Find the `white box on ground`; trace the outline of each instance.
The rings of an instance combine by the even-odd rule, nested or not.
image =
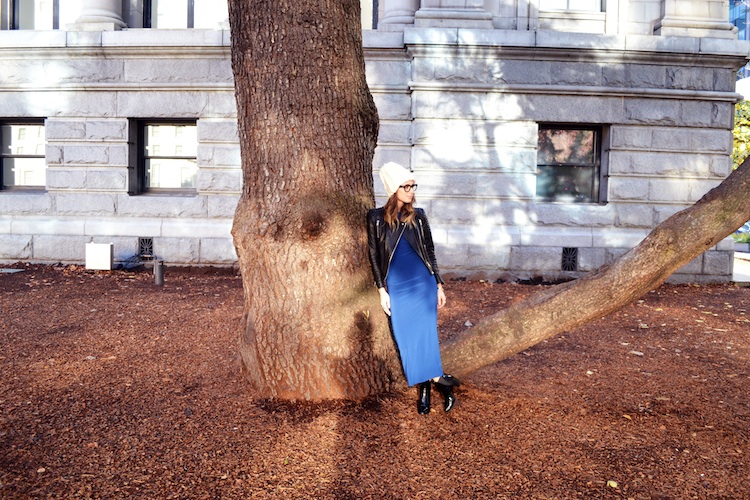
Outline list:
[[[113,243],[87,243],[85,252],[86,268],[92,270],[112,270],[113,266]]]

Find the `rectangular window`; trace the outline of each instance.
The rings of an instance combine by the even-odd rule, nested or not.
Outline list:
[[[138,158],[137,173],[131,181],[131,194],[148,192],[195,193],[197,181],[197,127],[195,122],[144,122],[138,124]]]
[[[218,29],[221,23],[228,20],[228,9],[226,0],[168,0],[144,0],[144,27],[159,29],[183,29],[187,28],[210,29]]]
[[[26,123],[0,123],[0,188],[4,190],[45,189],[46,181],[46,162],[45,153],[46,143],[44,125],[40,122],[30,122]]]
[[[379,10],[378,0],[360,0],[362,30],[372,30],[377,29],[378,19],[378,8]]]
[[[0,0],[0,29],[9,30],[50,30],[59,28],[60,10],[60,0]]]
[[[605,0],[540,0],[539,9],[543,11],[558,10],[566,10],[584,12],[605,12],[604,8]]]
[[[537,199],[545,201],[575,202],[582,203],[597,203],[604,200],[600,192],[602,185],[602,142],[603,128],[598,126],[582,127],[559,125],[539,125],[538,137],[536,193]]]

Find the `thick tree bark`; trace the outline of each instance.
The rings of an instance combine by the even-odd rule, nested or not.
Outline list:
[[[244,371],[257,396],[312,400],[343,398],[359,399],[386,390],[402,377],[391,339],[372,284],[366,253],[365,211],[374,205],[371,163],[377,135],[377,114],[365,80],[358,0],[229,0],[232,46],[244,186],[232,229],[243,279],[245,307],[239,345]],[[724,238],[750,218],[750,161],[746,163],[695,205],[675,215],[656,228],[641,244],[608,266],[578,280],[544,290],[487,319],[442,348],[445,368],[460,377],[521,351],[545,339],[609,314],[663,283],[674,271]]]
[[[749,158],[720,185],[708,193],[694,205],[674,215],[658,226],[637,246],[611,264],[578,280],[551,287],[533,295],[482,321],[449,344],[443,346],[444,365],[449,372],[460,377],[519,352],[548,338],[598,319],[627,305],[639,297],[663,283],[677,269],[715,245],[750,219],[750,162]]]
[[[378,128],[377,113],[365,79],[361,34],[359,0],[229,0],[233,61],[244,184],[232,231],[243,281],[245,302],[239,348],[246,376],[258,396],[310,400],[362,397],[387,390],[398,376],[395,352],[382,314],[370,314],[370,306],[377,303],[366,254],[365,212],[374,205],[372,163]]]

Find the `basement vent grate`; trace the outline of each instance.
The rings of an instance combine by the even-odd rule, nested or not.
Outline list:
[[[567,247],[563,247],[562,252],[562,258],[561,265],[562,271],[578,271],[578,248]]]
[[[144,260],[152,260],[154,256],[153,247],[153,238],[139,238],[139,257]]]

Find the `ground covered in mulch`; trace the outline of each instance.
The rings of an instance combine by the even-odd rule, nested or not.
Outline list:
[[[155,287],[150,272],[88,272],[79,267],[19,266],[24,272],[0,275],[0,498],[559,498],[750,498],[750,315],[750,289],[734,286],[663,286],[608,318],[548,341],[466,378],[457,392],[459,405],[447,414],[438,406],[426,417],[415,413],[415,389],[405,389],[360,403],[295,404],[253,399],[241,377],[235,346],[242,306],[242,288],[239,276],[167,270],[164,287]],[[441,336],[450,336],[539,287],[519,284],[458,281],[447,283],[448,306],[441,310]]]

